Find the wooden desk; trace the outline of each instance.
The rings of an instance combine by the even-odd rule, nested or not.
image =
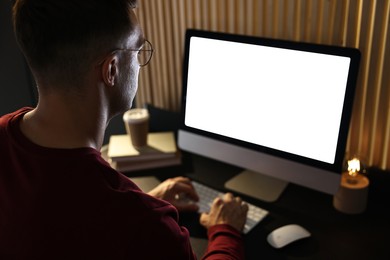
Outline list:
[[[271,203],[262,202],[248,197],[242,196],[247,201],[270,211],[270,215],[258,225],[249,233],[245,237],[247,259],[390,259],[390,224],[389,202],[385,203],[390,189],[390,174],[374,173],[370,177],[371,186],[369,194],[367,210],[363,213],[358,215],[348,215],[338,212],[333,206],[333,196],[318,192],[292,184],[289,185],[277,202]],[[162,179],[179,175],[185,175],[223,191],[225,181],[241,171],[239,168],[195,155],[186,155],[184,159],[184,165],[180,167],[157,169],[135,173],[135,175],[154,175]],[[282,249],[273,249],[266,241],[266,235],[277,227],[291,223],[300,224],[309,230],[313,234],[310,238],[299,241]],[[200,226],[197,214],[181,214],[181,223],[189,229],[192,236],[198,238],[205,238],[206,234],[204,228]]]

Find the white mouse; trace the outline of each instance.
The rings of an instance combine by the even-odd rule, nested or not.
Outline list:
[[[278,228],[273,231],[267,236],[267,240],[269,244],[275,248],[281,248],[295,241],[311,236],[311,235],[306,229],[301,226],[294,224],[290,224]]]

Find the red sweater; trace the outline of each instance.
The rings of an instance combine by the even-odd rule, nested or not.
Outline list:
[[[20,131],[19,124],[22,117],[31,108],[24,108],[0,118],[0,259],[195,259],[189,240],[189,233],[185,228],[178,225],[178,214],[176,209],[169,203],[152,197],[144,193],[125,176],[110,167],[97,150],[90,148],[64,149],[55,149],[38,146],[27,139]],[[211,259],[243,259],[243,243],[239,233],[228,225],[217,225],[209,229],[209,246],[204,258]]]

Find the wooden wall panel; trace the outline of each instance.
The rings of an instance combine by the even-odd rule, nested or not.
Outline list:
[[[146,36],[152,43],[156,51],[150,64],[141,70],[139,89],[137,97],[137,104],[150,103],[158,107],[178,112],[180,103],[184,35],[187,28],[192,28],[283,39],[346,46],[358,48],[362,51],[362,60],[353,115],[348,143],[348,153],[360,155],[368,165],[386,169],[390,168],[389,148],[390,144],[390,70],[390,41],[389,24],[390,0],[243,0],[139,0],[139,7],[136,11]]]

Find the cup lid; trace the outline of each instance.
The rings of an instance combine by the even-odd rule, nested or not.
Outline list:
[[[149,114],[147,109],[145,108],[135,108],[127,111],[123,114],[123,120],[128,121],[143,121],[149,118]]]

